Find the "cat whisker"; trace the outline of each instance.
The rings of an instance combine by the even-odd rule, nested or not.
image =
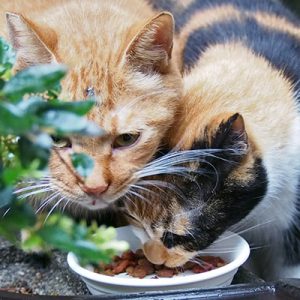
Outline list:
[[[53,195],[53,193],[49,196],[51,197],[49,197],[43,201],[42,202],[41,206],[35,211],[35,214],[37,214],[53,200],[58,196],[59,196],[60,193],[59,192],[55,192]]]
[[[190,260],[188,260],[199,265],[203,267],[207,266],[210,267],[211,267],[211,264],[206,262],[199,258],[196,257],[194,258]]]
[[[141,186],[139,186],[139,182],[136,184],[132,184],[131,187],[142,190],[143,191],[150,194],[159,195],[154,191]]]
[[[63,214],[67,206],[71,201],[71,199],[67,199],[67,200],[63,207],[61,211],[62,213]]]
[[[6,216],[11,209],[11,207],[10,207],[3,213],[2,218],[4,218]]]
[[[125,197],[127,200],[127,201],[131,202],[129,203],[133,205],[135,210],[138,211],[139,211],[139,210],[136,204],[132,199],[127,196],[129,195],[125,195]],[[128,210],[129,215],[130,214],[130,210]]]
[[[41,184],[39,185],[29,186],[22,188],[19,189],[14,191],[13,193],[16,194],[22,193],[23,192],[32,190],[37,189],[43,187],[50,187],[50,185],[48,184]]]
[[[197,239],[193,233],[188,229],[186,228],[185,230],[188,234],[189,235],[195,240],[193,241],[196,241],[198,245]]]
[[[147,203],[149,204],[150,203],[148,199],[147,199],[143,196],[138,193],[131,190],[128,190],[128,192],[126,192],[137,197],[141,199]]]
[[[150,184],[152,186],[153,186],[159,191],[165,194],[166,196],[167,194],[167,192],[158,186],[153,184]],[[146,188],[143,188],[150,191],[148,192],[150,192],[156,196],[161,197],[161,195],[156,192],[153,191]],[[141,185],[149,185],[149,184],[149,182],[148,184],[146,180],[146,184],[144,181],[141,181],[137,183],[140,184],[141,182]],[[141,186],[140,188],[142,188]]]
[[[41,184],[50,183],[50,180],[46,180],[46,179],[44,180],[36,180],[32,181],[34,180],[30,181],[21,181],[16,184],[16,186],[20,186],[21,184],[21,186]]]
[[[52,213],[57,206],[64,200],[65,200],[66,197],[62,197],[51,209],[47,215],[44,221],[44,225],[45,224]]]
[[[230,253],[238,251],[236,249],[232,249],[230,250],[225,250],[213,251],[207,250],[209,251],[201,250],[197,253],[201,254],[199,255],[204,254],[215,254]]]
[[[257,224],[246,229],[242,230],[238,232],[235,232],[235,234],[240,234],[248,232],[257,228],[261,226],[267,225],[268,224],[274,221],[275,220],[268,220],[268,221],[258,224]],[[233,234],[231,235],[230,235],[226,237],[216,240],[213,244],[216,244],[220,242],[224,242],[223,241],[228,239],[232,237],[233,236],[235,235]]]
[[[47,192],[52,191],[54,190],[51,188],[45,188],[47,189],[43,189],[32,192],[25,194],[20,195],[19,194],[18,199],[24,199],[37,194],[43,193]]]
[[[181,198],[181,199],[186,200],[187,200],[185,196],[179,188],[178,188],[174,185],[168,182],[166,182],[158,180],[144,180],[137,182],[141,185],[150,185],[155,187],[159,189],[159,187],[161,187],[166,188],[170,190]],[[166,193],[165,190],[164,192]]]

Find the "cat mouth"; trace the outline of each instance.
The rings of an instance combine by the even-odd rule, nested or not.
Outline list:
[[[93,200],[84,203],[85,205],[83,206],[85,206],[92,210],[102,209],[107,207],[108,205],[108,203],[102,200],[95,199],[91,199]]]
[[[92,199],[84,199],[80,200],[82,201],[78,200],[73,201],[80,204],[80,206],[81,206],[90,210],[97,210],[107,208],[109,205],[110,204],[106,201],[102,199],[90,198]]]

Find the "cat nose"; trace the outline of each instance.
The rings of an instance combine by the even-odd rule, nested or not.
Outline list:
[[[100,196],[102,194],[107,190],[109,186],[108,184],[106,184],[102,185],[93,187],[87,186],[86,185],[82,186],[83,191],[87,194],[91,196]]]

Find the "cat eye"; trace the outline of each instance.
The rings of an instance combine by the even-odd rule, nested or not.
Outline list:
[[[51,139],[52,137],[53,142],[53,146],[57,148],[70,148],[72,145],[71,140],[68,138],[61,138],[52,136]]]
[[[131,134],[127,133],[129,134],[122,134],[116,137],[113,143],[112,147],[115,149],[120,148],[127,147],[131,146],[136,143],[136,142],[139,138],[140,137],[140,133],[135,134]]]

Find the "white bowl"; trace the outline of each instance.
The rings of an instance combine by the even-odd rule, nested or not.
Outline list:
[[[228,263],[224,266],[204,273],[197,274],[187,271],[171,278],[163,278],[155,279],[148,276],[142,279],[134,278],[124,273],[112,277],[105,275],[96,273],[87,268],[80,266],[76,257],[73,253],[69,253],[67,259],[70,268],[76,273],[80,275],[82,279],[86,284],[91,293],[95,295],[106,293],[127,293],[151,291],[178,290],[192,288],[205,288],[218,287],[230,285],[234,276],[238,269],[247,259],[250,253],[249,244],[240,236],[230,232],[225,232],[216,242],[219,252],[217,253],[211,250],[211,255],[220,256]],[[125,227],[117,228],[118,239],[128,241],[130,248],[134,251],[141,247],[140,240],[134,236],[133,232],[129,225]],[[210,247],[205,250],[205,255],[209,255]],[[225,252],[220,251],[221,247]]]

